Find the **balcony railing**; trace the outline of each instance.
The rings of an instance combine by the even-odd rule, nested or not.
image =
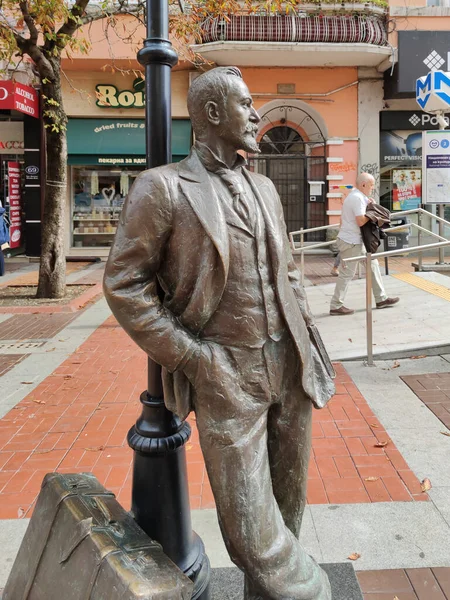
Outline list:
[[[337,15],[277,15],[273,16],[253,15],[233,15],[228,20],[216,18],[206,21],[202,27],[203,32],[202,39],[203,44],[213,42],[223,41],[246,42],[288,42],[325,43],[363,43],[381,46],[387,45],[387,33],[386,20],[384,16],[361,14]]]

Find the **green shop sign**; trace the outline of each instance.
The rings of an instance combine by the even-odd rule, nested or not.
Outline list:
[[[70,164],[130,164],[145,164],[145,121],[141,119],[69,119],[67,130],[67,139],[69,159]],[[174,161],[189,154],[191,143],[191,122],[187,119],[172,120],[172,155]],[[83,157],[95,157],[95,163],[81,162]]]
[[[133,90],[127,90],[119,91],[115,85],[109,84],[97,84],[95,89],[96,93],[96,105],[102,108],[144,108],[145,104],[145,100],[144,91],[145,83],[142,78],[136,78],[133,83]]]

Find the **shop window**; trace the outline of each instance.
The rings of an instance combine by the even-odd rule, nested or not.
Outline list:
[[[112,243],[121,211],[129,190],[134,180],[138,175],[141,169],[129,169],[125,170],[97,167],[81,167],[72,167],[72,246],[77,247],[110,247]]]

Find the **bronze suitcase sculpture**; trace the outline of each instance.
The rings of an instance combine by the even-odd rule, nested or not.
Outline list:
[[[189,600],[192,592],[192,583],[164,554],[160,545],[150,539],[116,500],[114,495],[106,490],[92,474],[65,474],[50,473],[44,479],[34,512],[3,594],[3,600],[107,600]]]

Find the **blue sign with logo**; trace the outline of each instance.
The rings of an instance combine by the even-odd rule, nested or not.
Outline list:
[[[421,78],[417,79],[416,84],[416,100],[419,105],[422,109],[425,109],[427,103],[430,97],[431,93],[431,80],[432,72],[430,72],[425,78]]]
[[[416,80],[416,101],[423,110],[430,112],[445,111],[450,107],[450,72],[447,73],[442,71],[434,70],[429,72],[429,74]]]

